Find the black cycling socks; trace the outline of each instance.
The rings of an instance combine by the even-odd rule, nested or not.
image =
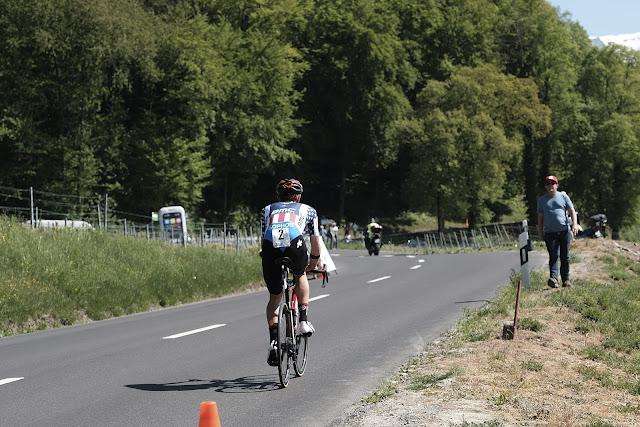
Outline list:
[[[278,332],[278,324],[275,324],[275,325],[269,328],[270,341],[277,340]]]
[[[300,322],[305,321],[307,321],[307,318],[308,304],[302,304],[302,302],[299,306],[298,310],[299,312],[299,320]]]

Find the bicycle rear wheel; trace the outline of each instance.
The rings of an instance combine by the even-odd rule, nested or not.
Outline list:
[[[278,327],[277,350],[279,379],[282,387],[287,387],[291,375],[292,355],[291,349],[293,345],[293,341],[289,332],[288,332],[291,328],[291,315],[284,301],[285,297],[284,294],[279,306],[278,319]]]
[[[307,363],[308,343],[308,336],[304,335],[298,333],[296,337],[296,357],[294,361],[294,367],[296,372],[298,376],[302,376],[305,371]]]

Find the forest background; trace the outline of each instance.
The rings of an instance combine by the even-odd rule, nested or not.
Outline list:
[[[468,221],[471,228],[517,211],[535,223],[536,198],[544,192],[543,177],[556,174],[583,218],[605,212],[614,231],[637,220],[640,196],[640,52],[614,45],[596,49],[583,28],[542,0],[0,0],[0,187],[30,188],[92,198],[109,193],[111,208],[146,214],[168,205],[183,205],[192,217],[241,225],[256,224],[259,208],[273,201],[275,182],[284,177],[297,177],[305,186],[304,200],[324,216],[357,221],[374,217],[393,217],[407,211],[427,212],[437,217],[441,231],[447,221]]]

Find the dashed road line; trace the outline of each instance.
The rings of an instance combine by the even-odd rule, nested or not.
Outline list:
[[[409,269],[415,270],[413,269],[417,269],[423,266],[419,264],[414,266],[413,266]]]
[[[328,297],[331,294],[323,294],[325,295],[320,295],[309,299],[309,302],[317,300]]]
[[[384,280],[389,278],[392,276],[384,276],[376,279],[370,280],[366,283],[372,283]]]
[[[193,330],[184,332],[169,336],[163,337],[163,339],[173,339],[178,338],[197,333],[221,327],[226,326],[226,324],[215,324],[217,325],[213,325]]]
[[[16,377],[14,378],[9,378],[1,379],[0,381],[0,385],[4,385],[7,384],[24,379],[24,377]]]

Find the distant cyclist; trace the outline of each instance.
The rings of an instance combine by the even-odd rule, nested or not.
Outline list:
[[[318,226],[318,218],[316,210],[312,207],[300,202],[303,186],[297,179],[283,179],[277,184],[276,191],[278,202],[269,205],[262,209],[260,217],[261,221],[262,259],[263,276],[270,294],[266,310],[270,339],[268,364],[276,367],[278,363],[276,352],[278,308],[282,296],[281,267],[275,263],[276,258],[287,257],[292,260],[291,268],[297,284],[295,291],[299,306],[299,330],[304,334],[311,334],[316,330],[308,320],[309,286],[305,270],[314,270],[320,257],[321,239]],[[311,249],[309,257],[304,237],[306,231],[310,236]]]

